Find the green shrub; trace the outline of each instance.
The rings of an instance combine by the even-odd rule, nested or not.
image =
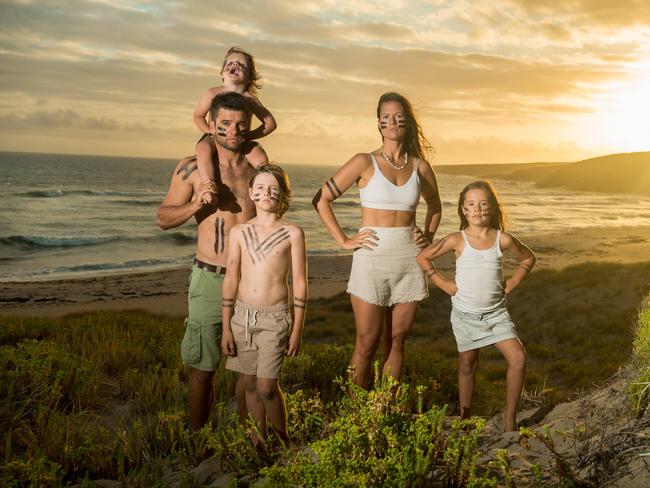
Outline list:
[[[639,313],[633,346],[633,364],[637,371],[636,376],[630,383],[628,387],[628,394],[632,402],[635,415],[640,415],[647,411],[650,400],[650,293],[645,299],[642,305]]]

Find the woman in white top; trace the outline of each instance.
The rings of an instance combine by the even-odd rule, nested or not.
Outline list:
[[[404,341],[413,324],[418,301],[427,296],[426,280],[415,259],[421,245],[431,242],[439,224],[441,215],[441,204],[435,175],[424,154],[431,148],[423,134],[410,103],[405,97],[393,92],[381,96],[377,105],[378,128],[382,138],[382,146],[369,153],[358,153],[336,172],[322,187],[314,198],[314,205],[327,230],[343,249],[354,250],[352,267],[347,290],[350,295],[356,323],[355,347],[350,363],[351,376],[357,384],[367,388],[371,382],[371,364],[382,335],[382,320],[386,314],[386,335],[383,373],[399,378],[404,356]],[[347,236],[337,221],[331,204],[356,182],[359,188],[362,211],[361,227],[358,233],[351,237]],[[427,211],[424,221],[424,237],[415,225],[415,213],[421,196],[425,199]]]

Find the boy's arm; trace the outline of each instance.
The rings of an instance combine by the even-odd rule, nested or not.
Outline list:
[[[454,250],[458,241],[457,237],[458,233],[454,233],[445,237],[438,242],[429,246],[420,252],[416,258],[419,265],[423,270],[429,279],[438,287],[447,293],[452,297],[457,291],[457,287],[455,283],[447,279],[439,273],[431,261],[436,258],[443,255],[452,250]]]
[[[273,132],[278,127],[275,119],[269,110],[264,107],[260,101],[254,95],[247,94],[246,97],[250,110],[262,123],[262,125],[251,131],[247,135],[247,140],[253,140],[261,138]]]
[[[287,356],[297,356],[300,349],[307,304],[307,271],[306,248],[304,232],[299,227],[292,233],[291,240],[291,258],[293,290],[294,315],[292,328],[288,343]]]
[[[240,279],[241,257],[241,251],[239,245],[238,238],[241,232],[239,225],[230,230],[227,265],[222,288],[222,322],[223,326],[221,344],[221,348],[223,353],[228,356],[235,356],[237,351],[231,328],[231,320],[234,313],[234,307]]]
[[[422,178],[421,192],[426,204],[427,209],[424,224],[424,234],[428,242],[432,242],[441,220],[442,209],[442,205],[435,174],[429,163],[423,160],[420,164],[419,168]]]
[[[200,184],[198,190],[198,195],[193,199],[194,189],[191,181],[187,181],[189,177],[197,168],[197,164],[195,158],[186,158],[177,165],[175,170],[166,196],[157,211],[157,221],[160,228],[166,230],[180,226],[197,213],[203,206],[202,197],[214,190],[214,184],[210,182]]]
[[[193,116],[193,120],[197,128],[203,133],[212,132],[209,125],[206,121],[206,115],[208,114],[212,100],[217,94],[222,91],[217,88],[210,88],[200,98],[194,110]]]
[[[507,233],[501,232],[500,245],[502,249],[506,249],[511,252],[520,263],[517,269],[510,278],[506,280],[504,292],[507,295],[522,282],[524,278],[528,275],[535,265],[536,258],[532,250],[515,237]]]

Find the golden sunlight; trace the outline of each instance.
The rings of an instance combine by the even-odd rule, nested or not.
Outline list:
[[[595,115],[594,122],[596,126],[593,135],[599,138],[598,143],[620,148],[621,151],[640,151],[647,150],[650,145],[650,74],[627,82],[618,83],[607,94]]]

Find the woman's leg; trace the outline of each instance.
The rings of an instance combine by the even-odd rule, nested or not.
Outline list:
[[[390,349],[384,363],[383,374],[389,374],[394,378],[399,379],[404,357],[404,345],[406,338],[412,327],[417,309],[417,302],[396,304],[392,307],[391,320],[391,336]]]
[[[354,380],[356,384],[365,388],[370,388],[372,370],[371,363],[379,343],[381,337],[382,327],[382,320],[385,308],[377,305],[371,304],[351,294],[351,300],[355,318],[356,330],[355,347],[350,361],[350,365],[354,370]]]
[[[469,350],[470,351],[459,352],[458,365],[459,402],[461,419],[466,419],[471,417],[471,411],[475,382],[475,374],[478,367],[479,357],[479,349]]]
[[[502,353],[507,362],[506,387],[506,404],[504,416],[504,430],[507,432],[516,430],[516,412],[524,381],[525,375],[527,355],[524,348],[519,339],[509,339],[495,344],[496,348]]]

